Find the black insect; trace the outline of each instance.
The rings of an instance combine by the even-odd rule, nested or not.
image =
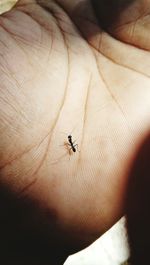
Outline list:
[[[68,145],[72,148],[69,148],[74,152],[78,151],[76,150],[76,146],[78,146],[76,143],[74,146],[75,140],[73,143],[72,138],[72,136],[70,135],[68,135],[68,143],[69,141]]]

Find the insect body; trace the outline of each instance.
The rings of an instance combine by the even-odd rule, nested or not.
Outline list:
[[[76,152],[76,146],[78,146],[76,143],[74,146],[75,140],[73,143],[72,138],[72,136],[70,135],[68,135],[68,143],[69,141],[68,145],[72,148],[69,148],[74,152]]]

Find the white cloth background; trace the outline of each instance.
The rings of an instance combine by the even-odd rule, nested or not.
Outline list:
[[[64,264],[65,265],[120,265],[124,263],[129,257],[129,250],[127,240],[127,235],[125,227],[125,219],[124,217],[117,223],[99,239],[94,243],[90,246],[84,250],[74,255],[70,256]]]

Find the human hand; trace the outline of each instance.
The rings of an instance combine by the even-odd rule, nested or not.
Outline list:
[[[0,25],[1,55],[0,59],[1,119],[1,144],[0,148],[1,164],[1,205],[5,205],[6,216],[3,212],[4,225],[9,218],[8,226],[14,238],[19,228],[20,234],[24,231],[27,236],[25,242],[30,241],[33,232],[32,248],[35,243],[35,253],[37,248],[39,253],[42,247],[39,242],[41,238],[47,252],[49,245],[51,250],[52,263],[56,257],[61,258],[90,244],[116,222],[124,212],[124,199],[131,161],[142,139],[149,128],[150,116],[150,74],[149,45],[147,31],[149,31],[149,14],[145,14],[149,1],[136,1],[127,8],[109,30],[109,34],[100,29],[89,2],[85,1],[44,1],[24,0],[19,2],[13,10],[0,17]],[[70,153],[65,143],[70,133],[78,145],[79,151]],[[133,22],[129,23],[132,9],[135,15],[139,9],[138,19],[132,15]],[[15,211],[20,212],[19,219],[15,219]],[[22,241],[22,235],[16,242]],[[143,8],[138,9],[138,2]],[[60,254],[54,252],[55,247]],[[25,209],[23,214],[20,209]]]

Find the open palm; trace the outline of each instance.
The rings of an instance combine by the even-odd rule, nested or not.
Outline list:
[[[59,253],[65,245],[66,255],[92,242],[109,228],[123,213],[123,206],[129,167],[132,159],[139,145],[150,126],[150,45],[148,32],[150,32],[150,16],[147,7],[150,1],[137,1],[125,10],[108,33],[101,30],[88,1],[44,1],[24,0],[19,2],[13,10],[0,16],[0,107],[1,111],[0,124],[0,159],[1,189],[9,190],[11,196],[24,205],[24,200],[28,201],[31,206],[26,206],[26,215],[19,217],[18,222],[21,230],[30,231],[35,229],[35,235],[41,229],[53,249],[57,246]],[[78,146],[76,152],[69,151],[68,138],[70,134]],[[131,9],[134,14],[131,21],[130,17]]]

